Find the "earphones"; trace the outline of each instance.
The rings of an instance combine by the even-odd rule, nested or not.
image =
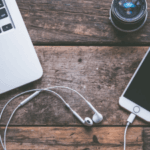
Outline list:
[[[99,123],[103,120],[103,116],[95,109],[93,105],[84,98],[80,93],[75,90],[68,87],[60,86],[54,86],[56,87],[51,87],[44,89],[35,89],[24,92],[21,93],[10,99],[5,105],[2,110],[0,114],[0,120],[1,118],[3,113],[7,105],[13,100],[18,97],[31,92],[36,92],[34,93],[19,104],[15,109],[11,115],[7,123],[4,133],[4,145],[2,141],[2,140],[0,135],[0,141],[2,146],[4,150],[6,150],[6,135],[7,129],[11,120],[13,116],[17,110],[18,109],[23,106],[34,98],[38,95],[43,91],[50,92],[59,97],[64,103],[67,108],[70,109],[70,110],[79,121],[86,126],[92,126],[94,121],[94,123]],[[87,117],[83,120],[70,106],[59,94],[51,90],[51,89],[55,89],[56,88],[63,88],[68,89],[75,92],[77,94],[83,99],[85,100],[85,101],[88,105],[94,112],[94,114],[91,120],[89,117]]]
[[[103,120],[103,116],[99,113],[98,112],[92,105],[91,103],[87,102],[87,103],[89,106],[95,113],[93,116],[92,120],[88,117],[87,117],[83,120],[74,110],[73,111],[69,105],[66,105],[72,112],[80,121],[81,123],[87,126],[92,126],[94,121],[94,123],[99,123]]]
[[[92,104],[85,99],[80,93],[75,90],[72,89],[68,87],[60,86],[54,86],[56,87],[51,87],[47,89],[41,90],[44,91],[48,91],[48,89],[61,88],[65,88],[75,92],[76,93],[85,100],[85,101],[88,105],[95,113],[93,116],[92,120],[88,117],[87,117],[83,120],[70,106],[70,105],[65,102],[65,101],[60,95],[53,91],[53,93],[59,97],[64,103],[69,110],[70,108],[70,110],[78,119],[81,123],[87,126],[92,126],[94,121],[94,123],[99,123],[103,120],[103,116],[94,108]],[[38,91],[36,92],[30,96],[22,102],[20,103],[22,106],[28,102],[39,94],[40,94],[41,91]]]
[[[69,108],[70,108],[70,109],[75,116],[81,121],[81,123],[87,126],[92,126],[94,121],[94,123],[99,123],[103,120],[103,116],[94,108],[92,104],[85,99],[80,93],[75,90],[68,87],[60,86],[54,86],[56,87],[51,87],[47,89],[63,88],[70,90],[74,92],[80,96],[88,105],[94,112],[95,114],[93,116],[92,120],[88,117],[87,117],[83,120],[76,112],[71,109],[69,105],[65,105]]]

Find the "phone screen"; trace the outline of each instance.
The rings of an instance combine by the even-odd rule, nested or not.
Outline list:
[[[148,110],[149,112],[150,110],[150,53],[149,51],[146,57],[143,62],[138,71],[134,77],[128,88],[125,93],[124,96],[125,97],[130,100],[144,108]]]

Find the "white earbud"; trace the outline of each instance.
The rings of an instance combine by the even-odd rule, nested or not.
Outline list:
[[[87,102],[89,106],[95,113],[93,116],[93,118],[92,118],[95,123],[99,123],[103,120],[103,116],[96,110],[90,102]]]
[[[66,104],[66,105],[72,112],[84,125],[88,126],[92,126],[94,121],[94,123],[99,123],[103,120],[103,116],[88,102],[88,104],[90,107],[95,113],[93,116],[92,120],[93,119],[93,122],[88,116],[87,118],[86,116],[85,120],[84,120],[71,108],[69,104]]]
[[[20,107],[24,105],[28,102],[30,101],[39,94],[43,91],[51,92],[52,93],[59,97],[70,110],[84,125],[88,126],[92,126],[94,121],[96,123],[98,123],[102,121],[103,120],[103,116],[92,106],[92,104],[87,101],[80,93],[75,90],[72,89],[68,87],[61,86],[57,86],[53,87],[45,89],[35,89],[23,92],[15,96],[7,102],[3,109],[2,110],[0,114],[0,119],[6,107],[11,101],[20,96],[27,93],[34,92],[35,90],[35,93],[34,93],[19,104],[16,108],[11,115],[11,117],[10,117],[5,129],[4,136],[4,145],[1,139],[1,135],[0,137],[0,141],[4,150],[6,150],[6,134],[8,126],[14,114],[17,110]],[[95,113],[96,114],[94,114],[92,119],[94,120],[92,121],[89,117],[87,117],[83,120],[66,102],[60,95],[55,92],[49,89],[57,88],[59,88],[57,87],[69,89],[75,92],[76,93],[85,100],[85,101],[89,106]]]
[[[89,118],[87,117],[83,120],[75,111],[71,109],[71,107],[67,104],[66,106],[70,109],[75,116],[85,125],[88,126],[92,126],[93,125],[93,121]]]
[[[88,126],[92,126],[93,125],[93,121],[88,117],[86,117],[84,121],[84,125]]]
[[[103,116],[99,113],[95,113],[93,116],[92,121],[93,119],[94,123],[99,123],[103,120]]]

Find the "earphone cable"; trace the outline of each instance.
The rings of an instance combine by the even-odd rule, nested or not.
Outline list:
[[[3,113],[8,104],[13,100],[18,97],[25,94],[36,91],[42,91],[43,89],[34,89],[32,90],[26,91],[19,94],[9,100],[5,105],[2,110],[0,114],[0,120],[1,118]],[[88,101],[83,97],[85,96],[83,96],[78,92],[75,90],[68,87],[62,86],[56,86],[52,87],[46,88],[43,90],[46,90],[58,88],[63,88],[68,89],[75,92],[76,93],[82,98],[84,99],[82,100],[85,100],[88,104]],[[65,101],[64,103],[66,103]]]
[[[9,119],[5,128],[4,135],[4,144],[3,144],[1,136],[0,137],[0,141],[2,146],[4,150],[6,150],[6,137],[7,129],[11,120],[13,116],[17,110],[18,108],[22,106],[21,103],[15,108],[15,109],[11,115]],[[60,98],[65,104],[66,105],[68,105],[65,101],[60,95],[55,92],[51,90],[48,90],[44,89],[46,90],[42,90],[40,91],[45,91],[50,92],[54,94]],[[24,91],[21,95],[20,93],[20,96],[27,93],[27,90],[26,93]],[[71,107],[70,109],[72,110]],[[39,91],[38,89],[37,91]],[[31,93],[31,90],[30,91]],[[32,91],[33,93],[33,90]],[[34,89],[34,91],[35,91],[35,90]],[[28,90],[28,92],[29,92],[29,91]],[[15,97],[16,99],[16,96]],[[11,98],[11,100],[12,100],[12,99]]]
[[[25,94],[37,91],[41,91],[41,89],[32,89],[34,90],[29,90],[21,93],[15,96],[8,101],[3,108],[0,114],[0,119],[1,119],[4,111],[8,104],[13,100]],[[4,150],[5,150],[5,147],[2,141],[1,135],[0,137],[0,142]]]
[[[45,89],[51,89],[62,88],[70,90],[74,92],[82,98],[89,106],[95,113],[99,113],[97,111],[92,105],[88,100],[87,102],[87,99],[77,91],[71,88],[63,86],[53,86],[55,87],[50,87]],[[77,116],[79,114],[77,114],[73,111],[69,105],[66,105],[72,112],[73,113]],[[79,120],[83,123],[81,118],[79,116],[80,119]],[[101,120],[102,122],[103,117]],[[101,115],[101,117],[102,117],[102,116]]]
[[[75,92],[76,93],[84,100],[88,103],[88,102],[85,98],[84,96],[83,96],[77,91],[71,88],[63,86],[53,86],[55,87],[50,87],[45,89],[50,89],[61,88],[68,89]]]
[[[2,139],[0,134],[0,142],[4,150],[5,150],[5,148],[2,142]]]
[[[68,105],[62,97],[63,96],[61,96],[57,93],[51,90],[47,90],[45,89],[42,91],[47,91],[52,93],[59,97],[64,103],[66,105]]]
[[[8,126],[13,116],[17,110],[20,106],[21,105],[18,105],[13,112],[10,117],[7,123],[4,134],[4,150],[8,150],[6,148],[6,135]]]
[[[41,91],[41,89],[32,89],[34,90],[29,90],[21,93],[15,96],[8,101],[3,108],[0,114],[0,120],[5,109],[10,102],[18,97],[22,96],[22,95],[36,91]]]
[[[50,92],[54,94],[59,97],[70,110],[74,113],[76,113],[73,110],[59,94],[49,89],[59,88],[63,88],[68,89],[75,92],[76,93],[88,103],[89,103],[80,93],[75,90],[68,87],[60,86],[53,86],[55,87],[51,87],[43,89],[35,89],[23,92],[15,96],[6,103],[2,110],[0,114],[0,120],[1,118],[3,113],[8,104],[13,100],[18,97],[31,92],[36,92],[34,93],[26,99],[20,103],[16,109],[15,109],[11,115],[11,117],[10,117],[5,129],[4,136],[4,144],[3,144],[1,136],[0,137],[0,141],[2,146],[4,150],[6,150],[6,135],[8,126],[14,114],[17,110],[18,108],[22,106],[28,102],[40,93],[40,92],[45,91]],[[36,93],[38,90],[39,92],[36,95]]]

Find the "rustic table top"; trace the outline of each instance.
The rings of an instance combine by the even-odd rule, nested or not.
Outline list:
[[[133,74],[141,60],[147,50],[150,43],[150,16],[144,27],[135,33],[122,33],[113,28],[109,20],[109,11],[112,0],[72,0],[17,0],[21,12],[41,63],[44,71],[43,77],[37,81],[9,92],[0,96],[0,111],[10,98],[19,93],[30,89],[61,85],[70,87],[80,92],[95,106],[97,110],[103,114],[104,118],[103,122],[95,125],[91,128],[83,126],[64,105],[60,99],[48,93],[42,93],[29,103],[17,111],[12,120],[7,135],[7,146],[8,150],[71,150],[123,150],[123,139],[124,131],[129,112],[121,108],[118,103],[119,98]],[[137,118],[128,130],[127,139],[127,150],[150,150],[150,128],[149,124],[138,118]],[[57,92],[70,104],[72,108],[80,114],[83,118],[88,116],[91,117],[93,113],[84,101],[75,94],[67,90],[59,90]],[[10,114],[19,103],[29,95],[25,95],[17,99],[9,104],[0,123],[1,127],[1,133],[3,136],[3,130]]]

